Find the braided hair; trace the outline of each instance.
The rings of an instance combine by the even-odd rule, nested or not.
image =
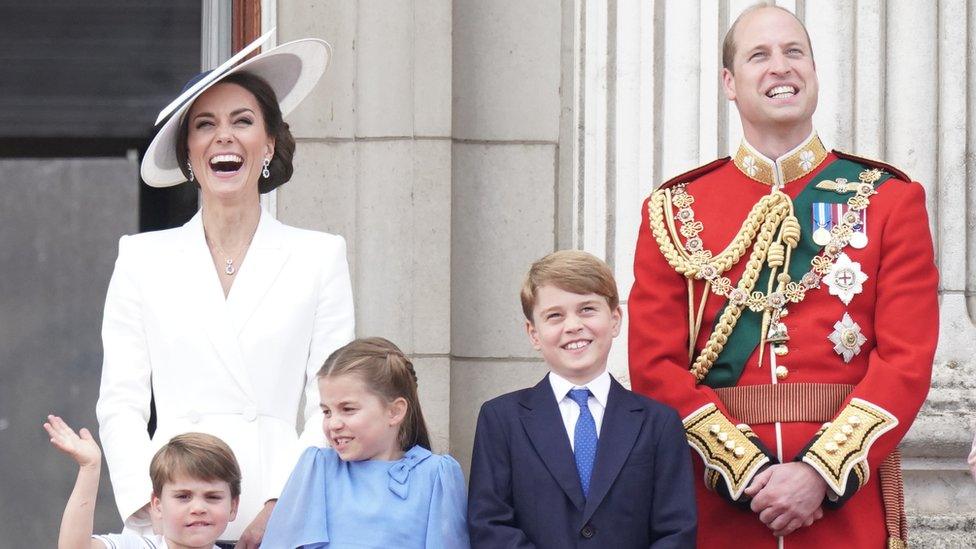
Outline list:
[[[398,398],[404,398],[407,403],[407,411],[398,433],[398,443],[402,451],[406,451],[416,445],[431,449],[429,433],[419,404],[417,376],[412,363],[395,344],[384,338],[378,337],[369,337],[355,340],[333,352],[316,375],[321,378],[350,374],[356,374],[360,376],[368,390],[388,402],[392,402]]]

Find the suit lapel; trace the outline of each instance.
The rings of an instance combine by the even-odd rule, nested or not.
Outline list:
[[[589,495],[583,512],[582,523],[586,523],[606,496],[631,452],[642,427],[644,406],[628,391],[615,380],[611,378],[611,384],[598,442],[596,459],[591,478]]]
[[[188,299],[185,314],[197,316],[204,332],[212,344],[221,361],[246,395],[254,396],[253,388],[246,371],[237,336],[211,255],[205,239],[202,221],[202,215],[199,211],[183,228],[184,238],[182,253],[184,258],[183,283]]]
[[[262,210],[261,217],[250,246],[237,274],[227,299],[227,307],[237,335],[241,333],[257,308],[270,289],[285,263],[288,255],[281,242],[281,223]]]
[[[528,438],[550,473],[578,510],[584,508],[584,500],[574,457],[550,383],[547,375],[542,381],[529,391],[520,403],[524,409],[520,417]]]

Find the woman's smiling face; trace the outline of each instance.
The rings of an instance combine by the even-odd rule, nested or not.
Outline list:
[[[270,159],[274,152],[274,140],[270,137],[257,99],[243,87],[231,82],[216,85],[204,93],[194,102],[187,116],[187,147],[194,177],[201,187],[204,198],[229,199],[238,198],[249,194],[258,195],[258,183],[265,159]]]

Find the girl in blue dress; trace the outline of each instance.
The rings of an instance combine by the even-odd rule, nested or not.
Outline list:
[[[459,464],[450,456],[433,454],[418,397],[416,376],[412,364],[394,344],[382,338],[358,339],[334,351],[317,374],[324,420],[323,429],[332,448],[308,448],[299,461],[281,495],[269,521],[262,548],[275,549],[410,548],[467,549],[469,544],[465,520],[466,498],[464,480]]]

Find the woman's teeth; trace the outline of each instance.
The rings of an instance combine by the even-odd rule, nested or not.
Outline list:
[[[237,171],[243,163],[243,159],[241,156],[234,154],[222,154],[214,156],[210,160],[210,165],[214,171],[221,172],[230,172]]]

